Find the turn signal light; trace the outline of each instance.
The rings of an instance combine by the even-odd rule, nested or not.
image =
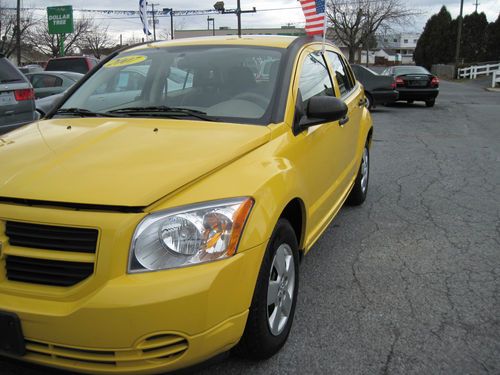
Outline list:
[[[396,79],[396,86],[404,86],[404,82],[402,78],[398,77]]]
[[[16,102],[17,101],[35,100],[34,92],[34,90],[30,88],[31,89],[25,89],[15,90],[14,92]]]

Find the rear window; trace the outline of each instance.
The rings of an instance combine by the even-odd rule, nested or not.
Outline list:
[[[16,68],[5,58],[0,58],[0,83],[6,83],[20,81],[24,81],[22,74],[18,72]]]
[[[76,72],[84,74],[88,72],[89,68],[87,62],[85,58],[70,58],[66,59],[57,59],[49,61],[45,70],[48,71],[67,71]]]
[[[428,70],[423,67],[419,66],[411,66],[409,67],[394,67],[394,73],[398,75],[405,74],[430,74]]]

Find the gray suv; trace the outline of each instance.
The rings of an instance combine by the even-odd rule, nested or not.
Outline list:
[[[35,111],[34,92],[32,86],[26,77],[6,58],[0,54],[0,135],[35,120],[39,117]]]

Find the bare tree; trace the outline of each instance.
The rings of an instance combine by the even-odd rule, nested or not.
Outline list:
[[[79,48],[83,50],[90,51],[96,58],[100,59],[104,49],[111,48],[114,44],[108,32],[109,25],[105,26],[101,25],[96,25],[90,30],[85,34],[77,44]]]
[[[6,9],[4,3],[0,1],[0,52],[9,58],[16,49],[16,36],[17,24],[15,11],[10,9]],[[23,11],[19,31],[20,31],[21,41],[32,26],[34,26],[36,22],[31,11]]]
[[[337,0],[332,0],[328,2],[327,13],[328,20],[332,28],[335,38],[342,43],[348,48],[350,62],[354,62],[356,51],[370,39],[381,28],[390,28],[394,25],[409,21],[419,12],[407,8],[401,0],[357,0],[353,1]]]
[[[74,29],[73,33],[67,34],[49,34],[47,20],[40,22],[27,33],[26,40],[33,49],[46,55],[53,57],[57,57],[60,52],[61,37],[64,41],[64,55],[74,53],[77,42],[84,38],[93,29],[94,25],[93,20],[87,17],[83,17],[74,22]]]

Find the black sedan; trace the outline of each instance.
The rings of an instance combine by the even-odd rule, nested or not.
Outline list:
[[[357,79],[364,87],[367,101],[366,106],[370,109],[378,104],[385,104],[392,103],[398,99],[398,91],[395,90],[396,86],[395,80],[391,77],[380,75],[368,68],[361,65],[353,64],[351,67],[355,74]]]
[[[393,66],[384,70],[383,74],[394,77],[396,83],[396,87],[399,93],[399,101],[406,101],[411,104],[415,101],[424,101],[427,107],[433,107],[439,92],[439,79],[422,66]]]
[[[44,71],[43,72],[27,73],[26,76],[30,81],[34,89],[36,99],[42,98],[63,92],[74,84],[84,76],[84,75],[80,73],[60,71],[61,72],[52,71],[48,72]]]

